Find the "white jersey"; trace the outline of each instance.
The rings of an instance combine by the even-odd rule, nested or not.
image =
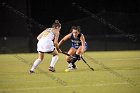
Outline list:
[[[37,44],[37,51],[46,52],[50,52],[54,51],[54,47],[55,49],[53,41],[55,37],[55,36],[52,30],[53,30],[53,28],[49,28],[44,31],[42,36],[39,40]]]

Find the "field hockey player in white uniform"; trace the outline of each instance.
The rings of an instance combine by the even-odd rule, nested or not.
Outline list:
[[[60,32],[59,32],[61,28],[61,25],[58,20],[55,20],[55,21],[52,26],[52,28],[48,28],[43,31],[43,32],[38,35],[37,40],[38,38],[37,49],[38,53],[38,57],[34,62],[30,70],[30,73],[34,73],[36,68],[37,68],[37,67],[42,61],[44,57],[44,53],[47,53],[53,55],[52,59],[50,64],[49,71],[54,72],[55,72],[55,68],[54,67],[56,63],[58,60],[58,52],[62,52],[61,51],[58,46],[58,40]]]

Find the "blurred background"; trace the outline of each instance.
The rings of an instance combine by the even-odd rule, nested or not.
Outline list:
[[[37,40],[36,37],[40,33],[46,28],[51,26],[55,19],[57,19],[61,22],[62,26],[60,39],[69,33],[71,26],[76,25],[81,26],[81,32],[85,35],[88,46],[88,51],[96,51],[129,50],[140,50],[140,0],[109,0],[111,1],[105,0],[62,0],[25,0],[1,0],[0,3],[0,53],[28,53],[37,52],[36,49]],[[66,41],[61,47],[62,51],[67,51],[70,47],[70,41]]]

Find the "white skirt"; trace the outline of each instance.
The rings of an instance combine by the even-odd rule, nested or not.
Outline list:
[[[45,38],[42,38],[38,41],[37,46],[37,51],[44,52],[50,52],[54,51],[55,46],[54,45],[53,41]]]

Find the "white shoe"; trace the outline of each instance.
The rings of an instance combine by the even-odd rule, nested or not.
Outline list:
[[[75,68],[74,68],[73,67],[72,63],[69,63],[68,66],[68,68],[73,68],[73,69],[77,69],[78,68],[75,64]]]
[[[67,72],[74,70],[73,68],[69,68],[64,71]]]
[[[68,68],[64,71],[66,72],[73,71],[77,69],[77,65],[75,68],[71,67]]]
[[[71,68],[72,67],[72,63],[69,63],[68,66],[68,68]]]

